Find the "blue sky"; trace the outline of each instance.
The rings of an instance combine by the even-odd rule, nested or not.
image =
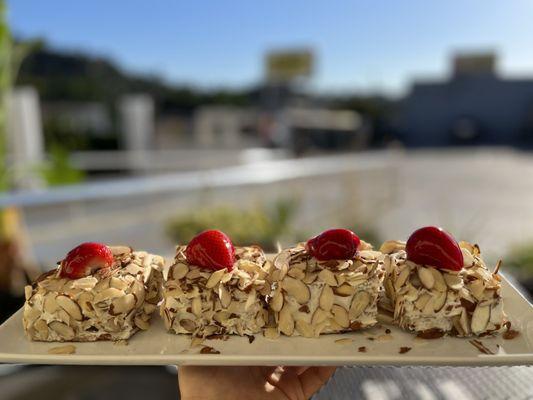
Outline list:
[[[313,89],[333,91],[381,91],[400,94],[415,77],[445,77],[448,72],[448,57],[452,52],[476,49],[495,49],[500,57],[500,69],[506,75],[533,75],[533,2],[528,0],[496,1],[491,0],[403,1],[370,0],[366,1],[280,1],[276,0],[260,1],[246,0],[224,1],[189,0],[185,1],[94,0],[90,1],[54,0],[7,0],[12,31],[23,37],[42,36],[54,47],[85,51],[109,57],[128,70],[158,74],[168,81],[211,87],[247,86],[258,82],[263,77],[263,55],[267,50],[302,46],[314,48],[317,58],[316,72],[309,83]]]

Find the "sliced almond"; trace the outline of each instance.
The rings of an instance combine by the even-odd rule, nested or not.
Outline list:
[[[419,266],[417,269],[417,273],[420,280],[424,287],[425,287],[430,290],[432,289],[435,283],[435,279],[432,272],[430,271],[431,267],[425,267]]]
[[[143,310],[145,314],[149,315],[151,314],[156,310],[157,306],[153,304],[146,302],[143,305]],[[132,307],[132,309],[135,304],[135,300],[133,300]],[[132,294],[131,296],[133,296]]]
[[[346,275],[344,274],[335,274],[335,277],[337,282],[337,286],[339,286],[343,285],[346,281]],[[351,286],[357,286],[355,285],[351,284],[353,285]]]
[[[212,273],[208,280],[207,279],[206,287],[208,288],[212,288],[216,286],[220,281],[222,277],[227,271],[226,269],[221,269]]]
[[[147,330],[149,327],[150,326],[148,321],[143,318],[144,315],[142,314],[140,315],[136,315],[134,319],[134,322],[136,326],[142,330]]]
[[[104,301],[111,300],[115,298],[120,297],[124,295],[124,291],[116,288],[109,287],[101,292],[97,293],[94,298],[94,302],[97,303]]]
[[[222,310],[217,312],[213,315],[213,319],[218,322],[221,323],[223,323],[229,319],[229,316],[232,314],[228,311]]]
[[[268,339],[270,339],[274,340],[279,338],[279,332],[276,328],[270,327],[268,328],[266,328],[264,332],[264,336]]]
[[[94,316],[95,312],[92,303],[93,297],[92,293],[88,292],[84,292],[79,295],[77,301],[84,315],[90,317]]]
[[[286,335],[291,337],[294,331],[294,321],[291,314],[290,308],[286,305],[280,310],[279,315],[279,319],[278,323],[280,331]]]
[[[233,277],[233,272],[226,272],[222,277],[220,281],[222,283],[226,283],[230,281]]]
[[[115,289],[125,290],[128,285],[128,284],[125,280],[117,278],[118,277],[111,277],[110,280],[110,287],[117,288]]]
[[[332,307],[334,300],[334,294],[332,289],[331,286],[325,285],[324,284],[319,300],[320,309],[321,308],[325,311],[330,311]]]
[[[348,313],[345,308],[337,304],[334,304],[331,309],[334,316],[334,321],[338,324],[343,328],[347,328],[350,324],[349,320]]]
[[[186,274],[186,278],[190,280],[193,280],[201,277],[205,274],[203,270],[201,270],[197,267],[189,270],[190,271]]]
[[[163,318],[164,323],[167,330],[170,330],[173,324],[174,320],[173,314],[172,316],[171,313],[168,308],[162,308],[161,311],[161,315]]]
[[[197,317],[200,317],[202,312],[202,303],[200,297],[196,297],[192,299],[191,309],[192,313]]]
[[[135,306],[136,300],[134,295],[130,293],[124,296],[120,297],[114,299],[111,304],[112,308],[112,313],[115,315],[122,314],[126,314],[130,312]],[[110,308],[110,314],[111,312],[111,306]]]
[[[94,291],[96,292],[100,292],[110,287],[110,279],[108,278],[103,278],[105,279],[101,279],[94,287]]]
[[[469,335],[471,331],[470,330],[469,322],[468,320],[468,316],[466,310],[463,310],[460,317],[460,325],[464,333],[462,334],[465,336]]]
[[[31,298],[33,291],[33,289],[31,285],[27,285],[24,287],[25,299],[25,300],[29,300]]]
[[[421,312],[424,315],[433,315],[434,313],[434,298],[430,296],[429,300],[427,302]]]
[[[503,301],[499,301],[499,302],[491,306],[490,321],[492,323],[495,325],[502,325],[503,323],[504,316],[503,309]]]
[[[283,296],[280,290],[278,288],[275,293],[271,299],[269,304],[270,304],[271,309],[276,312],[279,312],[283,306],[283,302],[284,302]]]
[[[302,280],[304,283],[309,285],[314,282],[317,278],[318,277],[318,273],[316,272],[307,272]]]
[[[120,256],[128,254],[131,254],[133,250],[128,246],[118,245],[116,246],[108,246],[111,252],[114,256]]]
[[[444,306],[446,302],[447,296],[447,292],[446,290],[441,292],[436,292],[436,294],[433,299],[433,309],[435,312],[439,312]]]
[[[331,328],[331,322],[336,325],[338,326],[333,319],[329,319],[324,321],[319,324],[314,326],[314,337],[319,337],[319,336],[322,332],[328,328]]]
[[[327,325],[327,329],[332,332],[338,332],[343,330],[344,328],[337,322],[336,322],[335,318],[330,318],[327,322],[326,320]]]
[[[480,279],[475,279],[468,287],[469,289],[474,298],[479,301],[483,299],[483,294],[485,289],[484,282]]]
[[[59,335],[61,339],[67,340],[71,340],[75,337],[75,333],[73,329],[69,326],[64,323],[57,321],[53,321],[48,324],[48,327]]]
[[[303,336],[309,338],[313,337],[314,335],[313,327],[307,322],[301,319],[297,319],[295,324],[296,326],[296,330]]]
[[[330,313],[325,311],[321,308],[317,308],[313,314],[311,323],[314,326],[318,325],[325,321],[330,317]]]
[[[406,266],[404,266],[404,267],[396,277],[394,284],[395,289],[398,290],[402,287],[407,280],[410,274],[410,268]]]
[[[443,276],[446,283],[449,288],[453,290],[460,290],[463,285],[463,281],[461,277],[458,274],[444,273]]]
[[[106,325],[105,326],[105,330],[108,332],[113,332],[115,333],[120,331],[121,329],[120,325],[118,324],[116,320],[110,319],[112,320],[107,321]]]
[[[44,298],[43,307],[44,311],[50,314],[53,314],[58,310],[59,306],[56,300],[57,295],[53,293],[49,293],[44,296]]]
[[[82,320],[82,313],[80,308],[78,304],[74,301],[68,297],[63,295],[58,295],[56,299],[57,304],[69,314],[73,319],[78,321]]]
[[[131,291],[133,295],[134,293],[136,300],[136,307],[140,307],[144,301],[145,299],[145,292],[144,285],[140,282],[136,280],[132,282]]]
[[[388,254],[395,253],[401,250],[405,250],[405,242],[401,241],[390,240],[392,241],[387,241],[382,244],[379,250],[380,252],[384,254]]]
[[[474,250],[474,245],[469,242],[465,241],[459,241],[459,243],[458,243],[460,248],[463,249],[463,248],[466,249],[472,253]]]
[[[194,331],[196,328],[195,322],[189,319],[183,319],[179,321],[180,326],[182,326],[186,331],[190,332],[194,332]]]
[[[258,312],[256,315],[255,322],[258,327],[261,328],[265,325],[266,322],[262,312]]]
[[[245,304],[245,311],[247,311],[256,303],[257,299],[256,295],[256,291],[257,290],[253,289],[248,293],[248,297]]]
[[[189,270],[189,266],[183,263],[176,263],[172,268],[172,278],[176,280],[179,280],[183,278],[188,274]]]
[[[477,335],[484,332],[488,323],[490,316],[490,306],[482,306],[478,305],[472,314],[471,325],[472,332]]]
[[[337,281],[333,272],[327,269],[322,269],[318,274],[318,279],[323,282],[330,286],[337,286]]]
[[[237,301],[233,300],[235,301],[231,301],[231,302],[227,308],[227,311],[231,312],[229,313],[240,314],[244,312],[244,303]]]
[[[37,332],[40,339],[45,340],[48,338],[48,326],[45,320],[41,319],[38,319],[33,325],[34,328]]]
[[[464,336],[465,334],[462,327],[460,323],[460,319],[461,317],[460,315],[456,315],[451,318],[451,319],[453,327],[454,327],[457,332],[458,336]]]
[[[276,256],[273,263],[275,268],[275,270],[271,273],[273,281],[279,281],[283,280],[286,275],[288,271],[289,262],[290,258],[290,253],[287,251],[283,251]]]
[[[302,269],[292,266],[288,271],[288,273],[287,274],[292,277],[299,280],[303,280],[305,277],[305,273]]]
[[[395,291],[392,282],[392,280],[388,278],[386,278],[384,282],[384,287],[386,296],[393,301],[395,297]]]
[[[70,326],[71,320],[74,321],[74,320],[64,309],[60,308],[56,312],[55,317],[59,319],[62,322]]]
[[[227,308],[229,305],[231,301],[231,295],[227,289],[226,289],[225,285],[221,284],[220,286],[219,284],[219,299],[220,297],[221,305],[225,308]]]
[[[392,270],[392,264],[391,257],[387,256],[385,256],[383,260],[383,266],[386,276],[388,276],[391,274]]]
[[[349,344],[353,343],[354,340],[350,338],[340,338],[342,339],[337,339],[333,342],[336,344],[342,345]]]
[[[282,287],[287,293],[289,295],[295,298],[298,303],[302,304],[308,302],[310,298],[310,291],[308,287],[301,281],[293,278],[287,275],[282,282]]]
[[[215,334],[218,330],[219,329],[217,326],[211,325],[209,325],[204,328],[203,336],[209,336]]]
[[[434,284],[433,289],[437,290],[438,291],[446,291],[447,289],[447,285],[441,272],[435,268],[430,268],[430,272],[432,273],[434,280]]]
[[[419,296],[419,290],[416,288],[412,286],[409,286],[407,291],[403,294],[403,296],[406,301],[415,301]]]
[[[473,255],[469,249],[465,248],[461,248],[462,253],[463,257],[463,265],[466,266],[472,266],[475,262],[474,256]]]
[[[431,297],[429,294],[425,293],[421,295],[420,296],[415,302],[415,307],[420,310],[423,310],[431,298]]]
[[[56,355],[61,354],[74,354],[77,348],[73,345],[64,345],[66,346],[61,346],[55,347],[48,349],[47,353]]]
[[[346,297],[350,296],[354,294],[356,290],[355,287],[354,287],[349,284],[345,283],[337,287],[333,287],[333,290],[334,294],[342,297]]]
[[[256,274],[261,274],[262,272],[260,266],[256,263],[250,260],[245,259],[241,259],[238,263],[238,268],[247,272],[251,275]]]
[[[423,286],[418,276],[418,274],[414,274],[410,276],[410,280],[411,286],[412,286],[418,289],[423,287]]]
[[[349,319],[353,321],[358,318],[361,314],[368,306],[370,302],[371,298],[370,294],[364,291],[360,291],[353,297],[350,308],[349,313]]]

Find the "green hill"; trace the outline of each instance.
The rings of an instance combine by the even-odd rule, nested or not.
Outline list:
[[[47,101],[99,101],[111,105],[122,95],[128,93],[149,93],[154,97],[159,112],[190,111],[201,104],[219,104],[246,105],[250,103],[251,93],[247,91],[225,91],[221,90],[205,91],[198,90],[192,87],[172,85],[161,81],[156,77],[130,74],[122,70],[115,64],[106,58],[89,56],[85,54],[53,50],[44,45],[39,45],[25,58],[21,66],[17,84],[31,85],[37,88],[42,100]]]

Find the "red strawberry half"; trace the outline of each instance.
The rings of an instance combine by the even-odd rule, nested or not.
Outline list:
[[[350,259],[354,257],[360,244],[360,240],[358,236],[350,230],[344,229],[331,229],[325,231],[319,235],[309,240],[306,245],[308,252],[319,261]]]
[[[189,243],[185,252],[188,263],[207,269],[216,270],[226,268],[231,272],[235,259],[235,250],[231,241],[227,235],[220,231],[216,230],[207,230],[194,237]]]
[[[114,261],[112,253],[108,246],[99,243],[87,242],[81,244],[70,251],[61,263],[61,269],[60,276],[72,279],[77,279],[88,276],[97,270],[104,268],[110,268]]]
[[[432,226],[427,226],[419,229],[412,233],[406,244],[407,259],[415,263],[435,267],[439,269],[445,269],[458,271],[462,269],[463,265],[463,257],[462,252],[457,242],[449,233],[438,227]]]

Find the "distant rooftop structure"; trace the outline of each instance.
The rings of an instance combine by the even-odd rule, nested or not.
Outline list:
[[[497,57],[493,52],[485,52],[483,53],[461,54],[456,55],[453,59],[453,76],[457,78],[460,77],[467,77],[485,75],[496,75]]]
[[[497,75],[497,56],[492,53],[459,54],[452,61],[453,73],[448,81],[414,81],[410,92],[401,103],[399,115],[399,129],[402,141],[409,147],[430,147],[471,144],[482,145],[496,145],[533,144],[533,70],[531,78],[519,79],[503,79]]]

